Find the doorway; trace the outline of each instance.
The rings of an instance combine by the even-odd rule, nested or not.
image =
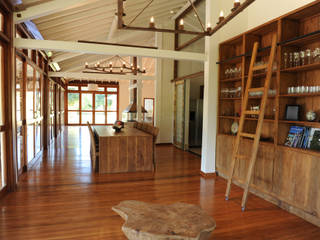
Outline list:
[[[188,147],[189,151],[198,155],[201,155],[202,145],[202,140],[203,118],[203,105],[204,85],[204,81],[203,77],[190,80],[189,104],[189,124]]]

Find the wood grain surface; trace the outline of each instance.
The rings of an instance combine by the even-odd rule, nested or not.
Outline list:
[[[179,150],[172,146],[162,145],[156,147],[156,154],[158,165],[156,172],[123,173],[119,174],[102,174],[92,173],[90,158],[89,133],[87,127],[67,127],[38,162],[21,177],[17,192],[11,193],[0,200],[0,240],[126,240],[121,228],[123,221],[111,208],[124,200],[134,200],[160,204],[172,204],[176,202],[182,202],[198,205],[209,215],[215,219],[217,226],[214,231],[211,239],[218,240],[267,240],[299,240],[320,239],[320,232],[319,228],[256,196],[250,194],[246,212],[241,212],[240,205],[243,190],[234,185],[229,202],[224,200],[226,181],[221,177],[205,179],[199,175],[201,160],[198,156]],[[319,185],[314,189],[311,198],[317,198]],[[312,165],[312,175],[318,175],[317,169]],[[316,204],[307,203],[310,207],[315,208]]]
[[[125,127],[118,133],[109,126],[96,126],[95,129],[99,137],[99,173],[117,173],[126,172],[149,171],[153,171],[153,136],[135,128]]]

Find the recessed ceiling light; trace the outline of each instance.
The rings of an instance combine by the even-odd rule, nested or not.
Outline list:
[[[172,14],[174,14],[174,11],[172,10],[169,12]]]

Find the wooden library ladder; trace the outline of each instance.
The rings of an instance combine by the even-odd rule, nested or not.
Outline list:
[[[233,150],[232,160],[230,172],[227,185],[226,193],[225,195],[227,201],[229,198],[236,160],[238,159],[240,160],[246,158],[246,157],[239,154],[239,147],[241,138],[247,138],[254,139],[251,155],[249,167],[247,174],[241,206],[243,211],[245,210],[249,189],[251,183],[254,167],[256,161],[262,128],[263,124],[266,105],[272,76],[273,66],[277,45],[277,35],[273,34],[272,43],[269,59],[267,64],[259,66],[254,66],[257,56],[259,43],[257,42],[254,43],[253,51],[249,69],[248,78],[246,89],[242,104],[242,113],[240,119],[239,128],[236,139],[235,146]],[[261,101],[260,110],[248,110],[248,100],[250,92],[256,92],[261,90],[263,94]],[[267,72],[264,87],[256,88],[251,88],[253,76],[254,71],[262,70],[266,68]],[[247,115],[258,115],[258,120],[255,134],[243,132],[244,124],[245,119]]]

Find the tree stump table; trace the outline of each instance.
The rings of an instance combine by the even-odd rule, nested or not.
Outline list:
[[[116,206],[112,207],[112,210],[119,214],[125,221],[125,223],[122,227],[123,232],[129,240],[183,240],[181,239],[190,240],[203,240],[208,239],[211,233],[215,228],[216,225],[214,219],[206,214],[199,206],[182,203],[175,203],[171,205],[167,205],[151,204],[138,201],[133,201],[124,201]]]

